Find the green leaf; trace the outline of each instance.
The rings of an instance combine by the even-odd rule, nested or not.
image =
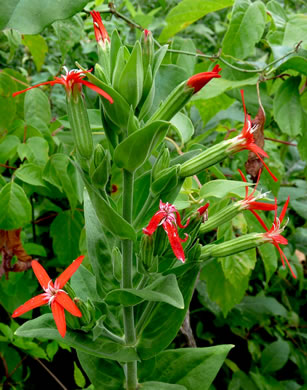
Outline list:
[[[223,258],[219,258],[225,277],[233,286],[237,285],[241,283],[242,279],[244,280],[250,273],[254,268],[256,263],[256,249],[251,249],[232,256],[228,256]]]
[[[253,183],[246,183],[242,181],[226,180],[216,179],[218,180],[209,181],[203,185],[200,191],[200,196],[207,198],[211,197],[222,198],[228,195],[234,195],[241,196],[241,191],[242,187],[249,186],[253,185]]]
[[[76,350],[84,352],[94,356],[114,360],[118,360],[124,362],[138,360],[138,356],[132,347],[121,345],[109,340],[97,338],[94,342],[90,333],[74,332],[68,329],[64,339],[62,337],[59,333],[56,327],[52,314],[45,314],[33,320],[28,321],[18,328],[15,334],[22,337],[36,338],[49,339],[58,341],[76,349]]]
[[[240,303],[248,287],[250,275],[242,277],[240,283],[235,285],[229,280],[225,277],[222,266],[217,259],[212,259],[214,260],[205,262],[204,266],[200,275],[200,279],[206,281],[207,285],[208,292],[210,299],[218,304],[222,310],[224,317],[236,304]]]
[[[140,383],[141,389],[144,390],[185,390],[188,389],[184,386],[175,384],[171,384],[153,381],[148,382]]]
[[[90,380],[97,390],[101,389],[106,390],[119,390],[123,388],[125,379],[124,372],[121,366],[116,362],[110,360],[99,358],[95,356],[79,351],[77,351],[77,355],[80,363],[83,369],[86,373]]]
[[[23,44],[28,47],[29,50],[33,58],[33,60],[36,66],[37,71],[40,72],[40,71],[45,60],[45,56],[48,51],[48,47],[46,42],[44,38],[40,35],[24,35],[23,38]]]
[[[290,16],[288,21],[286,25],[284,36],[282,44],[285,46],[292,47],[300,41],[302,37],[306,36],[307,32],[307,15],[303,14],[294,14]],[[303,41],[302,44],[303,49],[307,49],[307,45],[305,41]]]
[[[281,369],[285,365],[289,358],[290,348],[288,342],[282,340],[278,340],[266,346],[266,347],[262,353],[261,360],[262,373],[272,373]]]
[[[86,380],[81,371],[75,361],[74,364],[74,378],[75,382],[78,387],[84,388],[85,384],[86,384]]]
[[[77,171],[75,167],[72,163],[67,155],[60,153],[56,153],[50,157],[44,169],[43,174],[43,179],[55,186],[61,191],[63,190],[66,195],[68,199],[72,209],[74,209],[77,205],[78,201],[82,202],[82,196],[79,176]]]
[[[76,294],[76,296],[80,298],[84,301],[87,301],[87,299],[94,301],[99,301],[99,298],[97,294],[96,287],[96,277],[86,268],[81,264],[77,271],[73,274],[70,280],[71,286]]]
[[[88,181],[85,181],[90,200],[92,204],[96,214],[102,226],[119,238],[123,239],[127,239],[136,240],[136,233],[133,227],[116,212],[112,207],[96,190],[96,189],[89,184]],[[84,176],[83,180],[87,180]]]
[[[171,37],[191,24],[209,13],[231,6],[233,4],[233,0],[209,0],[205,2],[202,0],[195,0],[191,2],[190,0],[183,0],[170,11],[166,18],[167,25],[162,31],[159,40],[163,42],[167,41]]]
[[[97,291],[100,297],[103,298],[107,292],[114,288],[112,262],[111,253],[111,249],[114,244],[114,238],[107,232],[105,230],[98,219],[87,192],[86,190],[84,193],[84,208],[85,224],[87,244],[88,254],[93,271],[96,276],[97,286]],[[101,261],[103,258],[103,264]]]
[[[125,306],[135,305],[140,303],[145,300],[149,301],[164,302],[177,308],[182,309],[184,308],[184,303],[182,295],[178,286],[177,280],[175,274],[170,274],[170,275],[158,277],[155,281],[143,289],[132,289],[125,288],[114,290],[107,294],[105,301],[110,304],[121,304]]]
[[[13,182],[10,182],[3,187],[0,192],[0,229],[7,230],[11,230],[16,229],[25,225],[31,221],[31,205],[22,187]]]
[[[208,390],[222,365],[230,349],[234,347],[233,345],[220,345],[218,346],[203,348],[192,348],[172,349],[161,352],[160,354],[156,356],[154,369],[150,370],[149,379],[157,380],[168,383],[176,384],[184,386],[188,390]],[[146,370],[146,365],[151,366],[151,362],[145,362],[145,368]],[[145,375],[149,373],[144,370]],[[141,377],[142,375],[142,367],[141,369]]]
[[[32,125],[36,128],[37,121],[43,122],[48,125],[51,120],[51,113],[49,100],[44,92],[38,88],[30,90],[25,93],[24,106],[24,117],[27,124]]]
[[[50,360],[53,360],[53,358],[57,352],[59,347],[59,345],[56,341],[52,341],[47,344],[46,351],[48,356]]]
[[[45,165],[49,157],[48,158],[49,147],[48,143],[44,138],[40,137],[30,137],[26,142],[19,145],[18,148],[18,154],[21,160],[26,159],[29,163],[33,163],[41,166]]]
[[[20,142],[19,138],[14,135],[7,135],[2,141],[0,144],[0,162],[3,164],[7,163],[6,162],[15,158],[18,147],[20,143]]]
[[[16,106],[17,100],[12,97],[12,93],[17,90],[16,82],[7,74],[1,71],[0,76],[0,131],[7,129],[13,121],[15,116],[16,110]],[[0,17],[1,19],[1,14]]]
[[[179,309],[164,303],[159,303],[155,305],[142,330],[137,342],[137,350],[142,360],[143,359],[148,359],[156,355],[168,346],[175,337],[185,317],[194,289],[195,282],[199,271],[198,266],[190,264],[186,264],[177,268],[176,272],[181,273],[177,277],[179,287],[184,299],[184,309]]]
[[[156,121],[133,133],[117,146],[114,152],[114,160],[119,168],[123,168],[131,172],[133,172],[144,163],[150,156],[152,152],[163,140],[169,128],[169,123],[164,121]]]
[[[5,2],[2,6],[2,10],[0,18],[0,29],[8,28],[12,28],[17,30],[24,34],[38,34],[47,26],[56,20],[66,19],[81,11],[88,2],[88,0],[63,0],[60,5],[52,0],[45,0],[43,6],[40,0],[14,0]]]
[[[16,177],[17,177],[21,180],[31,185],[36,186],[45,186],[45,184],[42,178],[42,167],[38,165],[31,163],[24,163],[23,165],[18,168],[15,172]]]
[[[274,117],[280,128],[283,133],[287,134],[292,137],[294,137],[302,133],[304,126],[304,112],[300,102],[300,95],[298,89],[300,84],[301,78],[299,77],[290,77],[284,82],[282,84],[275,95],[273,107],[274,111]]]
[[[50,227],[50,235],[53,240],[53,249],[62,265],[70,264],[73,260],[79,256],[79,250],[78,245],[81,232],[83,226],[83,222],[82,213],[75,211],[73,213],[69,210],[59,213],[53,221]]]
[[[131,105],[135,108],[139,102],[141,98],[143,89],[143,75],[142,52],[140,42],[137,40],[132,51],[129,59],[122,71],[118,86],[118,90],[125,99]]]
[[[255,323],[259,323],[262,316],[280,316],[287,319],[288,313],[284,306],[278,302],[275,298],[271,297],[263,296],[245,296],[242,302],[236,306],[236,309],[239,309],[245,316],[250,317],[254,317],[256,321]]]
[[[33,255],[43,257],[47,257],[47,253],[45,247],[42,245],[34,243],[25,243],[23,246],[25,250],[29,255]]]
[[[307,51],[300,48],[297,52],[288,57],[287,58],[279,67],[276,71],[279,75],[289,69],[292,69],[302,74],[307,75]]]
[[[182,145],[183,145],[189,141],[192,137],[194,133],[194,127],[189,117],[180,112],[178,112],[171,120],[172,125],[173,125],[172,129],[175,129],[180,139]]]
[[[260,0],[252,3],[248,0],[236,0],[233,7],[231,19],[229,27],[224,37],[222,45],[222,50],[223,54],[233,56],[237,58],[244,59],[247,57],[255,54],[255,44],[260,41],[263,34],[266,22],[266,10],[264,5]]]

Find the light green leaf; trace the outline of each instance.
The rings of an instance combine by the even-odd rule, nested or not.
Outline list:
[[[48,159],[49,146],[47,141],[41,137],[30,137],[26,142],[19,145],[18,149],[18,153],[21,160],[25,159],[29,162],[40,166],[44,166]]]
[[[16,105],[17,101],[12,97],[12,93],[16,91],[17,87],[15,81],[7,74],[1,71],[0,76],[0,131],[7,129],[13,121],[15,116],[16,110]],[[1,19],[1,14],[0,17]]]
[[[79,240],[81,232],[83,225],[83,221],[82,214],[76,211],[73,213],[69,210],[59,213],[53,221],[50,227],[50,235],[53,240],[53,249],[61,263],[61,264],[65,265],[72,262],[76,258],[80,255],[78,247]]]
[[[125,306],[135,305],[140,303],[145,300],[149,301],[164,302],[177,308],[182,309],[184,308],[184,303],[182,295],[178,286],[177,280],[175,274],[171,274],[166,276],[161,276],[152,283],[143,289],[124,289],[124,288],[111,291],[105,298],[105,301],[110,304],[122,304]]]
[[[254,268],[256,263],[256,249],[252,249],[230,256],[218,259],[222,267],[225,277],[231,284],[235,286],[241,283],[242,279],[244,280],[250,273]]]
[[[230,24],[222,43],[222,50],[223,54],[232,56],[236,58],[243,59],[254,54],[255,52],[255,44],[261,39],[266,23],[266,10],[264,5],[260,0],[252,3],[248,0],[236,0],[232,12]]]
[[[45,247],[42,245],[34,243],[25,243],[23,246],[27,254],[31,255],[45,257],[47,257],[47,253]]]
[[[303,40],[302,45],[302,49],[307,49],[307,44],[303,37],[307,36],[307,15],[305,14],[295,14],[290,16],[286,26],[282,45],[292,47],[296,44],[302,39]]]
[[[52,314],[45,314],[33,320],[28,321],[18,328],[15,333],[17,336],[35,338],[49,339],[58,341],[76,349],[76,350],[84,352],[97,357],[126,362],[131,361],[138,360],[138,357],[133,347],[127,347],[109,340],[97,338],[94,342],[90,333],[74,332],[68,329],[64,339],[62,337],[59,333],[56,327]]]
[[[301,79],[300,77],[289,77],[286,81],[282,83],[275,96],[273,105],[274,113],[274,117],[280,128],[283,133],[287,134],[292,137],[294,137],[302,133],[304,126],[305,121],[304,118],[305,115],[302,107],[300,101],[300,95],[298,89]]]
[[[178,32],[184,29],[194,22],[203,17],[209,13],[231,6],[233,4],[233,0],[208,0],[204,2],[203,0],[183,0],[170,11],[166,18],[167,25],[162,31],[159,40],[162,42],[168,41],[167,40]]]
[[[163,140],[169,127],[169,123],[164,121],[156,121],[136,131],[129,136],[117,146],[114,152],[114,160],[119,168],[123,168],[131,172],[133,172],[145,162],[150,156],[152,152]]]
[[[13,0],[11,1],[7,1],[1,6],[2,10],[0,18],[0,29],[8,28],[12,28],[17,30],[24,34],[38,34],[47,26],[56,20],[66,19],[81,11],[88,2],[88,0],[62,0],[60,4],[52,0],[45,0],[43,6],[40,0]]]
[[[76,296],[80,298],[84,301],[87,301],[87,299],[94,301],[99,301],[99,298],[97,294],[96,287],[96,277],[85,267],[82,264],[78,269],[72,276],[70,280],[71,286],[76,294]]]
[[[20,142],[19,138],[14,135],[7,135],[7,136],[2,139],[1,138],[0,149],[0,161],[3,165],[4,164],[8,161],[15,158],[18,146]]]
[[[86,380],[82,373],[82,372],[77,365],[75,361],[74,363],[74,378],[75,382],[78,387],[84,388],[85,384],[86,384]]]
[[[262,354],[261,359],[261,365],[263,373],[272,373],[281,369],[287,362],[289,357],[290,349],[288,342],[282,340],[278,340],[266,346]]]
[[[182,145],[188,142],[192,137],[194,133],[194,127],[189,117],[180,112],[179,112],[169,121],[173,124],[172,128],[176,130],[177,134],[179,137]]]
[[[43,91],[38,88],[30,90],[25,93],[24,106],[24,117],[27,124],[31,124],[35,127],[38,120],[48,125],[51,119],[51,113],[49,101],[46,95]]]
[[[220,345],[218,346],[203,348],[192,348],[172,349],[164,351],[155,357],[155,368],[150,370],[149,379],[157,380],[168,383],[176,384],[184,386],[188,390],[208,390],[222,365],[228,353],[234,346],[232,345]],[[146,370],[146,365],[151,366],[151,361],[145,362],[145,368]],[[144,370],[145,375],[149,373]]]
[[[77,351],[78,358],[81,365],[84,371],[85,371],[91,382],[95,387],[96,390],[102,389],[105,390],[118,390],[123,388],[125,379],[124,372],[122,368],[118,363],[111,360],[99,358],[95,356],[79,351]]]
[[[20,186],[13,182],[10,182],[3,187],[0,192],[0,229],[7,230],[11,230],[19,228],[25,225],[31,221],[31,205],[24,191]]]
[[[252,186],[254,183],[246,183],[242,181],[226,180],[216,179],[218,180],[209,181],[203,185],[200,191],[200,196],[207,198],[211,197],[222,198],[228,195],[236,195],[241,196],[241,191],[242,187],[248,186]]]
[[[44,64],[45,56],[48,51],[48,47],[46,42],[44,38],[40,35],[24,35],[23,38],[23,42],[25,46],[27,46],[32,56],[38,72],[40,72],[41,69],[43,64]]]
[[[45,184],[42,178],[42,167],[38,165],[31,163],[24,163],[23,165],[18,168],[15,172],[16,177],[17,177],[21,180],[31,185],[36,186],[45,186]]]
[[[55,341],[51,341],[53,342],[49,342],[46,348],[46,352],[50,360],[52,361],[54,356],[57,352],[59,347],[59,344]]]

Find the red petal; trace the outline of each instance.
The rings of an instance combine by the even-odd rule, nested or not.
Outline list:
[[[252,201],[248,203],[248,210],[259,210],[270,211],[275,210],[275,205],[273,204],[266,203],[262,202]]]
[[[197,209],[198,212],[201,217],[204,213],[205,213],[209,206],[209,203],[206,203],[205,205]]]
[[[49,276],[46,271],[38,261],[34,260],[31,262],[32,268],[41,286],[44,290],[48,288],[49,282],[52,287],[53,287],[53,284],[50,277]]]
[[[261,154],[265,157],[268,157],[268,155],[260,148],[256,145],[254,145],[258,147],[256,148],[253,146],[252,148],[248,148],[253,152],[254,152],[263,164],[272,178],[276,182],[278,181],[277,177],[274,175],[267,165],[261,157],[257,148],[259,148],[263,153]],[[266,154],[263,154],[264,153]]]
[[[292,275],[295,279],[297,278],[291,267],[289,262],[286,256],[279,246],[277,245],[274,246],[278,249],[278,250],[280,254],[283,265],[284,267],[285,265],[284,260],[285,260],[289,268]]]
[[[57,289],[61,289],[67,282],[80,266],[84,258],[84,256],[79,256],[76,260],[71,263],[60,275],[57,279],[56,279],[54,284]]]
[[[247,181],[243,173],[239,168],[238,170],[241,177],[244,182],[248,182]],[[248,186],[246,186],[245,189],[245,198],[247,198],[248,194]]]
[[[51,304],[51,308],[56,325],[59,332],[62,337],[64,338],[66,333],[66,325],[64,309],[60,304],[55,301],[57,300],[53,300]]]
[[[286,213],[290,198],[289,195],[287,199],[287,200],[283,207],[282,211],[279,218],[280,222],[282,222]]]
[[[152,235],[155,231],[159,225],[161,221],[166,215],[166,213],[162,211],[159,210],[158,212],[154,214],[154,215],[151,219],[147,227],[145,228],[143,228],[143,232],[148,235]]]
[[[268,232],[269,230],[262,219],[254,210],[250,210],[257,219],[263,228]]]
[[[36,85],[20,91],[18,91],[12,94],[13,98],[14,97],[25,92],[34,88],[36,88],[43,85],[53,85],[59,83],[58,81],[52,80],[53,81],[49,81],[41,83],[40,83]]]
[[[107,93],[100,88],[93,84],[85,80],[81,80],[78,82],[88,87],[104,97],[105,98],[112,104],[114,102],[112,97]]]
[[[12,315],[13,318],[20,316],[25,313],[33,309],[43,305],[47,304],[49,299],[44,293],[34,297],[29,300],[15,310]]]
[[[65,309],[70,313],[73,315],[78,317],[82,317],[82,314],[79,309],[73,301],[69,296],[69,295],[62,291],[59,291],[56,296],[55,301],[61,305]]]
[[[179,213],[176,209],[175,214],[176,212],[176,219],[177,223],[180,228],[185,228],[189,225],[190,219],[189,217],[185,225],[182,225],[181,220],[181,218]]]
[[[183,262],[185,261],[185,257],[180,238],[178,234],[177,227],[172,224],[171,222],[165,221],[162,225],[164,229],[168,236],[169,241],[173,251],[177,259],[181,260]]]
[[[222,76],[218,74],[222,69],[218,66],[220,65],[216,65],[211,72],[204,72],[194,75],[188,79],[187,84],[189,86],[193,88],[194,88],[194,93],[198,92],[201,89],[213,78],[219,78]]]

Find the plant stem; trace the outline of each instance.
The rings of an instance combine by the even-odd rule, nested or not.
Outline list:
[[[130,240],[122,240],[123,273],[122,280],[122,288],[132,288],[133,286],[132,280],[133,242]],[[133,197],[133,174],[125,170],[123,172],[123,217],[127,222],[131,223],[132,219]],[[136,339],[134,321],[134,309],[132,305],[128,307],[123,307],[123,314],[125,337],[126,345],[135,345]],[[137,386],[137,361],[127,363],[126,368],[126,374],[127,390],[136,390]]]
[[[146,214],[155,199],[151,192],[150,192],[141,210],[135,220],[133,225],[138,231],[139,227],[139,224],[140,222]]]

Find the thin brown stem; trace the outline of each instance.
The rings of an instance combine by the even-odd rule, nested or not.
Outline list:
[[[267,140],[283,144],[291,146],[297,147],[297,144],[286,141],[276,139],[267,137],[264,137],[265,140]]]
[[[18,168],[10,166],[9,166],[5,164],[0,163],[0,166],[6,168],[15,170]]]
[[[39,359],[34,357],[35,360],[46,370],[49,374],[60,386],[63,390],[67,390],[69,389],[65,386],[64,385],[48,367]]]

